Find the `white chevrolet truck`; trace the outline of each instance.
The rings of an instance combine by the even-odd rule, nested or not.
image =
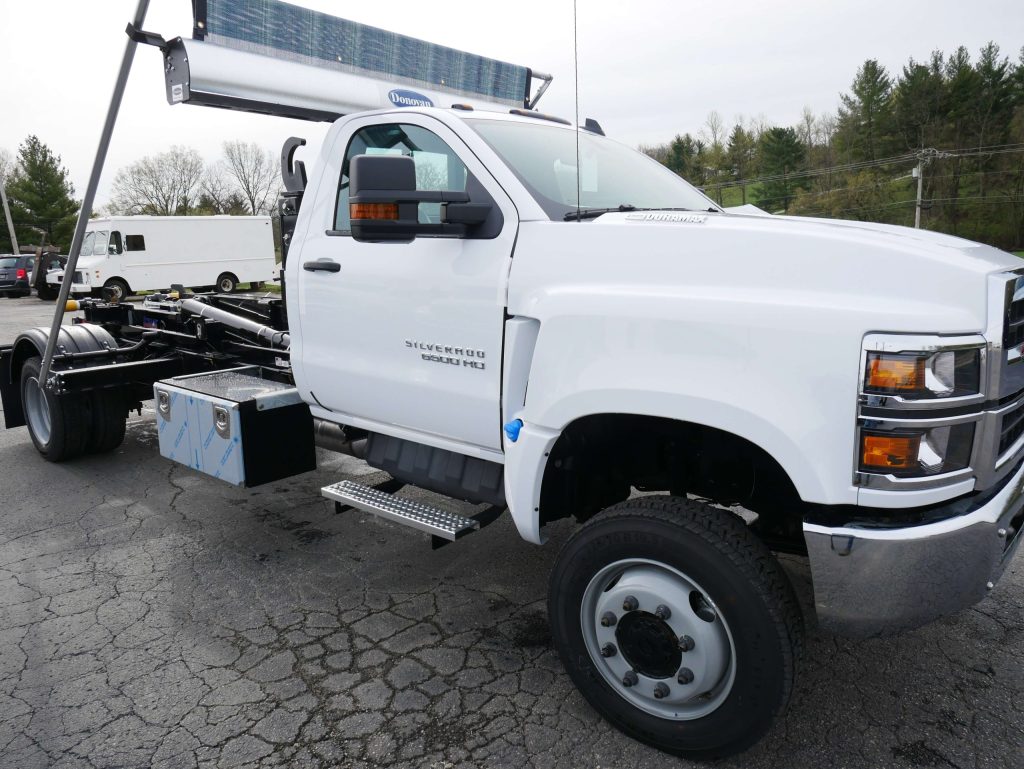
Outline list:
[[[862,636],[906,630],[973,604],[993,589],[1020,542],[1024,508],[1024,272],[1012,254],[956,238],[892,226],[729,213],[652,159],[606,137],[593,120],[581,127],[525,109],[439,108],[435,92],[404,89],[387,109],[350,113],[334,121],[308,179],[292,156],[302,140],[290,140],[284,149],[284,296],[190,295],[179,288],[135,304],[87,299],[81,321],[61,329],[46,370],[47,329],[31,329],[0,351],[0,387],[8,428],[26,424],[38,451],[54,462],[120,445],[128,411],[153,398],[163,455],[225,481],[248,487],[314,469],[314,445],[355,454],[394,479],[378,489],[344,481],[323,488],[324,497],[430,533],[435,544],[454,541],[506,514],[526,541],[543,545],[547,523],[571,517],[580,524],[555,560],[548,599],[554,643],[571,679],[594,708],[621,730],[664,751],[710,758],[741,751],[762,737],[791,694],[804,621],[777,552],[809,559],[818,625],[834,632]],[[401,495],[405,483],[478,505],[472,515],[457,515]],[[189,52],[196,84],[197,42],[161,42],[168,68]]]

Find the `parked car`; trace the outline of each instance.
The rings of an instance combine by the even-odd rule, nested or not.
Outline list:
[[[29,275],[34,257],[33,255],[9,255],[0,255],[0,295],[11,297],[30,295],[31,290],[29,280]]]
[[[33,266],[29,276],[29,283],[36,291],[39,300],[51,301],[57,298],[59,290],[57,287],[48,284],[47,277],[50,272],[58,272],[62,271],[68,260],[67,254],[47,253],[33,260]]]

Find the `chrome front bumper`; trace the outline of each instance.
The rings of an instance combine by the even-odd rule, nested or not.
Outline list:
[[[931,511],[931,522],[901,527],[866,527],[848,524],[832,527],[806,521],[803,526],[813,580],[815,604],[820,626],[841,635],[862,637],[908,630],[981,601],[994,587],[1024,537],[1024,464],[1020,465],[1005,482],[971,504],[963,500],[955,501],[940,509],[950,516],[937,518],[938,511]]]

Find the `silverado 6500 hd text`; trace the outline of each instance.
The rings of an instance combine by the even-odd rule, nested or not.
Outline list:
[[[324,488],[327,497],[454,541],[508,510],[522,538],[541,545],[546,523],[571,516],[582,524],[560,552],[550,579],[549,610],[554,642],[570,676],[594,708],[626,733],[670,752],[713,757],[743,749],[762,736],[791,693],[802,630],[801,609],[772,551],[807,555],[818,623],[835,632],[863,636],[911,628],[980,601],[994,586],[1019,544],[1024,502],[1024,270],[1011,254],[953,237],[883,225],[728,213],[656,161],[611,140],[591,121],[583,129],[533,112],[431,107],[438,97],[403,90],[393,108],[348,114],[334,121],[307,183],[285,147],[284,298],[168,293],[138,305],[87,299],[84,322],[61,329],[50,372],[41,377],[47,330],[30,330],[0,352],[6,426],[25,424],[42,455],[58,461],[119,445],[128,408],[154,397],[163,454],[241,486],[313,469],[313,443],[356,454],[401,482],[489,506],[475,518],[458,516],[347,481]]]

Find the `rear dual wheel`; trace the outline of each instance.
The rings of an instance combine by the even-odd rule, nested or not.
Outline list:
[[[30,436],[37,450],[49,461],[60,462],[88,453],[103,453],[114,449],[124,441],[127,408],[119,392],[102,390],[87,393],[56,396],[40,382],[41,357],[35,356],[25,361],[21,369],[20,387],[24,413]]]
[[[785,706],[794,682],[795,660],[802,632],[802,620],[792,588],[774,557],[735,515],[682,497],[646,497],[618,504],[590,520],[567,542],[554,565],[549,596],[549,610],[555,644],[570,677],[590,704],[618,729],[661,750],[693,758],[717,758],[742,751],[758,740]]]

